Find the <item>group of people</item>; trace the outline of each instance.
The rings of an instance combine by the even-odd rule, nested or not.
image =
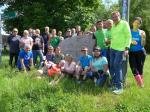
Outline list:
[[[86,34],[92,35],[93,40],[95,40],[95,43],[93,47],[93,54],[88,54],[88,46],[84,46],[81,48],[81,54],[78,58],[78,62],[74,60],[72,54],[64,54],[61,51],[61,47],[59,46],[64,39],[67,38],[76,38],[76,36],[82,37],[83,33],[80,26],[75,27],[77,28],[67,29],[65,38],[62,36],[62,32],[60,31],[56,35],[56,29],[52,29],[51,34],[49,31],[49,27],[45,27],[45,32],[41,37],[39,29],[34,30],[30,29],[28,30],[24,30],[23,37],[20,37],[16,28],[13,29],[13,33],[8,37],[9,51],[10,60],[9,61],[10,66],[13,66],[13,57],[15,57],[15,64],[19,70],[27,71],[31,70],[34,66],[38,66],[37,75],[41,75],[45,74],[49,76],[55,78],[49,84],[57,84],[63,77],[67,75],[76,79],[78,83],[84,82],[85,80],[90,79],[97,85],[102,86],[110,79],[110,83],[112,92],[116,94],[121,94],[123,91],[123,86],[126,80],[127,67],[128,55],[129,57],[129,64],[138,86],[140,87],[144,87],[143,74],[143,69],[146,56],[146,52],[144,48],[145,43],[146,39],[145,31],[139,29],[142,23],[142,19],[140,17],[136,17],[133,21],[131,29],[127,21],[121,20],[120,12],[116,11],[112,13],[112,19],[105,20],[97,20],[96,25],[92,25],[91,29]],[[37,56],[40,56],[40,61],[38,65],[38,63]]]

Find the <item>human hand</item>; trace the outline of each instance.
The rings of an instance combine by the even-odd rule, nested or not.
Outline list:
[[[137,45],[137,41],[133,40],[132,40],[131,44],[136,45]]]

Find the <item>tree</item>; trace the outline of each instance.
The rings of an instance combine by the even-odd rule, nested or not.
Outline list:
[[[98,7],[103,6],[101,1],[99,0],[54,0],[15,0],[13,1],[8,3],[9,7],[4,12],[15,11],[18,13],[18,17],[13,19],[7,20],[6,19],[4,23],[5,25],[5,29],[8,31],[12,30],[13,27],[17,27],[21,32],[25,29],[27,29],[30,27],[34,28],[38,28],[43,29],[46,25],[50,26],[50,28],[56,28],[57,30],[61,30],[65,31],[66,28],[75,26],[76,25],[80,25],[84,27],[82,28],[86,28],[89,24],[90,23],[94,21],[95,19],[94,11],[98,9],[103,10],[105,9]]]

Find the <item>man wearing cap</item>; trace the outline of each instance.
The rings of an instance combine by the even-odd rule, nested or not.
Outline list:
[[[25,44],[24,49],[21,50],[19,54],[17,66],[19,70],[21,70],[25,71],[25,72],[30,70],[31,69],[29,68],[33,66],[33,55],[31,51],[30,45],[26,45]]]
[[[9,64],[12,68],[13,66],[12,61],[13,63],[13,59],[15,56],[15,65],[16,67],[18,58],[19,50],[19,43],[21,38],[22,37],[18,35],[18,29],[16,28],[14,28],[12,33],[8,38],[8,42],[7,40],[9,47]]]

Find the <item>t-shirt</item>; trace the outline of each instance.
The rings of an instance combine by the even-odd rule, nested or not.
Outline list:
[[[60,55],[55,54],[54,59],[54,61],[52,61],[56,64],[59,64],[60,61],[64,59],[64,55],[62,54],[58,54]]]
[[[135,45],[131,44],[130,49],[128,50],[133,51],[139,51],[143,49],[145,48],[141,45],[141,39],[142,41],[141,37],[142,39],[141,34],[141,30],[139,30],[136,32],[135,33],[132,29],[131,31],[132,37],[132,41],[136,41],[138,43]]]
[[[54,47],[54,48],[58,47],[58,46],[60,42],[60,39],[57,35],[56,37],[51,37],[50,40],[50,45]]]
[[[104,29],[100,30],[97,30],[94,34],[95,38],[96,36],[97,46],[98,46],[102,49],[105,49],[106,47],[105,41],[106,35],[106,30]],[[94,40],[94,37],[93,38]]]
[[[86,56],[80,56],[79,60],[82,68],[89,67],[90,65],[91,60],[92,62],[92,56],[88,55]]]
[[[31,46],[31,44],[33,41],[34,40],[30,37],[24,38],[26,37],[22,37],[20,41],[22,43],[25,45],[27,45]]]
[[[107,57],[99,57],[98,59],[94,59],[94,57],[92,61],[92,65],[95,69],[96,67],[96,70],[103,70],[104,65],[108,64],[108,62],[106,58]]]
[[[34,36],[32,37],[33,41],[33,44],[34,42],[32,49],[33,50],[41,50],[43,46],[42,45],[44,42],[43,38],[40,36]]]
[[[23,68],[20,66],[22,66],[21,63],[21,61],[19,60],[24,59],[24,65],[27,67],[29,67],[30,59],[34,57],[33,56],[32,51],[27,52],[29,53],[25,52],[24,48],[23,50],[21,50],[18,57],[18,61],[17,65],[19,69]]]
[[[15,36],[14,35],[10,35],[8,38],[9,50],[10,53],[17,53],[18,54],[20,50],[19,45],[20,39],[21,37],[19,35]]]
[[[52,61],[53,63],[55,56],[54,54],[48,54],[47,52],[46,57],[47,62],[48,61]]]
[[[44,43],[44,45],[47,45],[48,43],[49,38],[49,34],[45,33],[44,33],[42,37],[43,37]]]
[[[70,64],[66,61],[64,65],[64,71],[69,72],[74,72],[75,71],[76,63],[75,62],[71,62]]]
[[[115,49],[113,50],[124,51],[127,46],[129,48],[130,47],[131,39],[131,34],[129,25],[126,21],[122,20],[120,20],[120,22],[116,25],[114,24],[111,29],[111,38],[112,36],[111,41],[111,43],[110,48]]]

